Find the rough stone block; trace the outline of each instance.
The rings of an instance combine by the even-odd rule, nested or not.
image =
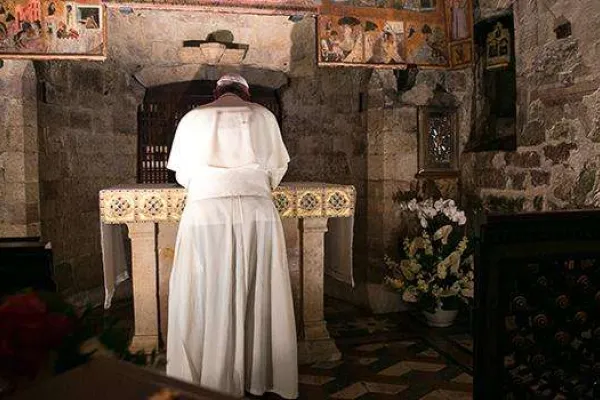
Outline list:
[[[545,157],[553,162],[553,164],[557,164],[562,162],[566,162],[569,158],[572,150],[577,149],[577,145],[573,143],[561,143],[557,145],[548,145],[543,148]]]
[[[0,237],[8,238],[23,237],[27,237],[27,225],[23,224],[0,223]]]
[[[71,265],[67,263],[61,263],[54,266],[54,278],[56,282],[59,291],[63,293],[70,289],[74,288],[73,274]]]
[[[40,193],[39,189],[39,185],[36,181],[31,183],[25,183],[25,194],[26,202],[39,202],[39,197]]]
[[[588,196],[593,190],[595,186],[597,171],[595,168],[588,166],[581,172],[579,176],[575,187],[573,193],[575,204],[580,207],[586,206]]]
[[[37,152],[25,152],[24,155],[24,182],[30,183],[31,182],[39,182],[39,158]]]
[[[502,189],[506,188],[507,180],[506,174],[501,170],[489,169],[478,171],[477,182],[478,186],[484,188]]]
[[[519,146],[531,146],[538,145],[544,142],[545,138],[545,124],[539,121],[532,121],[526,124],[521,134],[517,136]]]
[[[539,153],[531,151],[527,151],[525,152],[516,152],[506,153],[505,157],[507,165],[524,168],[530,168],[539,167],[541,164]]]
[[[16,183],[25,182],[25,154],[22,152],[6,152],[5,155],[4,167],[5,173],[5,178],[6,182]]]
[[[28,223],[27,214],[27,209],[25,203],[7,203],[6,206],[7,214],[6,219],[8,223],[19,225],[25,225]]]
[[[507,187],[508,189],[519,190],[523,190],[524,188],[525,179],[526,175],[524,172],[519,172],[517,173],[513,173],[509,174]]]
[[[578,136],[583,130],[580,122],[575,120],[567,120],[563,118],[563,120],[556,123],[552,128],[548,130],[548,138],[554,140],[566,139],[571,140]]]
[[[39,223],[40,221],[40,211],[38,202],[31,202],[25,204],[26,216],[26,222],[28,225],[34,223]]]
[[[102,95],[104,90],[104,68],[89,67],[87,63],[74,63],[71,67],[71,84],[73,92],[88,95],[91,93]]]
[[[532,186],[536,187],[540,186],[547,185],[550,183],[550,173],[545,171],[535,170],[531,170],[530,173]]]
[[[74,129],[84,130],[86,131],[90,131],[92,126],[91,121],[92,123],[92,118],[90,112],[86,111],[72,111],[70,117],[70,127]]]

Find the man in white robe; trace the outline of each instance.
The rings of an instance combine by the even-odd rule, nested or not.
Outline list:
[[[177,181],[187,189],[187,199],[178,230],[172,274],[170,279],[167,350],[167,374],[218,391],[241,397],[247,392],[258,396],[270,391],[288,399],[298,398],[296,329],[285,242],[280,217],[273,203],[271,192],[280,182],[286,171],[289,159],[275,116],[263,106],[250,102],[248,84],[240,75],[229,74],[222,77],[217,83],[214,102],[194,109],[184,116],[178,125],[167,167],[175,172]]]

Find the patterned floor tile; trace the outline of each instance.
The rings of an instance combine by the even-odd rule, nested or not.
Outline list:
[[[437,372],[445,368],[447,366],[444,364],[431,363],[416,361],[402,361],[380,372],[379,371],[379,375],[394,376],[401,376],[411,371],[430,372]]]
[[[440,358],[440,354],[435,350],[431,348],[428,349],[423,351],[417,354],[418,356],[428,358]]]
[[[311,385],[320,386],[335,380],[335,377],[326,376],[310,375],[299,375],[298,380],[299,384]]]
[[[363,382],[369,392],[372,393],[384,394],[395,395],[405,390],[410,386],[406,385],[402,385],[390,384],[374,382]]]
[[[356,360],[357,364],[362,365],[370,365],[378,361],[378,358],[368,357],[361,357]]]
[[[470,375],[466,373],[463,373],[451,380],[451,382],[458,383],[474,384],[473,383],[473,377]]]
[[[451,335],[450,334],[449,339],[453,341],[466,350],[472,353],[473,351],[473,337],[467,334],[458,334],[456,335]]]
[[[356,350],[363,352],[374,352],[381,349],[386,347],[386,343],[377,343],[373,344],[369,344],[363,345],[356,347]]]
[[[472,400],[473,397],[471,393],[457,391],[438,389],[420,398],[420,400]]]
[[[387,332],[396,328],[399,325],[395,322],[390,320],[371,317],[367,318],[361,318],[347,324],[352,328],[359,330],[365,330],[371,334],[377,332]]]
[[[336,399],[356,399],[364,394],[369,393],[367,387],[361,382],[357,382],[331,395],[331,398]]]
[[[416,342],[414,341],[408,341],[404,340],[406,341],[392,341],[388,343],[387,344],[388,347],[393,348],[407,348],[416,344]]]
[[[331,398],[338,399],[356,399],[368,393],[391,395],[396,395],[408,388],[408,385],[389,384],[376,382],[357,382],[331,395]]]
[[[339,360],[341,361],[331,361],[319,362],[312,365],[312,368],[321,369],[333,369],[343,364],[343,361]]]

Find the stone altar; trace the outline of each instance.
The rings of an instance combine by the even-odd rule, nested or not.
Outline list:
[[[131,275],[133,287],[134,313],[134,334],[131,346],[132,351],[144,350],[148,352],[165,346],[167,333],[168,287],[178,223],[185,204],[186,194],[185,189],[172,185],[122,185],[99,192],[101,224],[126,224],[131,242]],[[322,361],[333,361],[339,359],[341,355],[327,329],[323,311],[324,288],[324,241],[329,218],[353,218],[356,195],[354,187],[317,183],[285,183],[273,191],[274,203],[282,218],[287,247],[298,335],[298,359],[300,364]]]

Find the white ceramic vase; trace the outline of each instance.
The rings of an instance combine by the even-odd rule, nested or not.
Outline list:
[[[434,313],[430,313],[426,311],[422,311],[425,317],[428,325],[432,327],[447,327],[451,326],[454,322],[458,314],[458,310],[443,310],[438,308]]]

